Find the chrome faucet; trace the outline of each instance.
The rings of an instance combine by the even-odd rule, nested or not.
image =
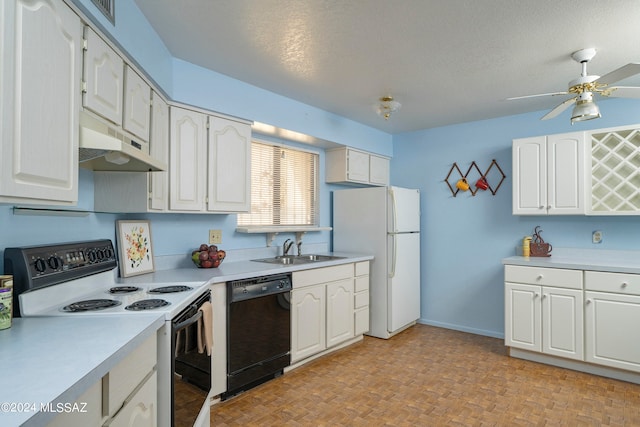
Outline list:
[[[302,251],[301,250],[303,241],[301,239],[297,244],[297,254],[298,256],[302,255]]]
[[[294,243],[291,239],[287,239],[283,244],[283,256],[286,256],[291,247]]]

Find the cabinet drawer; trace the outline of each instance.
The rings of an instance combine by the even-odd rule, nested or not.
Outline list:
[[[354,312],[355,319],[355,323],[354,334],[359,335],[369,331],[370,327],[369,326],[369,308],[364,308]]]
[[[354,308],[357,309],[368,306],[369,304],[369,293],[367,290],[366,292],[362,292],[354,294]]]
[[[355,263],[355,275],[357,276],[368,275],[369,273],[369,264],[368,260],[363,262],[359,262]]]
[[[632,295],[640,295],[640,275],[636,274],[615,273],[591,271],[585,271],[585,289],[589,290],[607,292],[620,293]]]
[[[353,277],[354,270],[353,263],[329,267],[306,270],[293,272],[292,276],[293,286],[294,288],[298,288],[306,286],[346,279]]]
[[[505,265],[505,282],[521,283],[548,286],[562,287],[576,289],[582,289],[583,283],[583,273],[579,270],[572,270],[551,268],[535,267],[529,267]]]
[[[355,280],[354,292],[360,292],[365,291],[369,289],[369,276],[363,276],[359,277],[356,277]]]
[[[107,411],[107,415],[111,417],[120,409],[125,401],[144,379],[152,370],[156,364],[157,352],[156,335],[154,334],[149,338],[110,371],[103,379],[103,408]]]

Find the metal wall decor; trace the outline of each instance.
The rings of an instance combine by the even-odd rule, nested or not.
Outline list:
[[[488,190],[495,196],[506,177],[506,176],[494,158],[486,170],[483,174],[474,160],[472,162],[464,175],[458,166],[454,161],[444,181],[448,186],[454,198],[461,191],[470,191],[473,197],[480,191],[484,191]],[[450,180],[455,180],[452,186]],[[490,184],[493,180],[494,184]]]

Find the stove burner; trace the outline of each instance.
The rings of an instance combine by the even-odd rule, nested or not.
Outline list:
[[[153,309],[169,305],[170,303],[164,300],[160,299],[148,299],[144,300],[140,300],[133,303],[125,307],[126,310],[139,311],[144,310]]]
[[[187,291],[192,290],[192,288],[188,286],[180,285],[175,285],[173,286],[167,286],[155,288],[148,291],[148,292],[153,294],[154,293],[160,294],[167,293],[174,293]]]
[[[87,300],[75,302],[69,305],[65,306],[62,310],[68,312],[79,312],[101,310],[117,306],[121,304],[121,302],[115,300],[107,299],[96,299],[92,300]]]
[[[139,287],[131,286],[119,286],[117,287],[113,287],[109,289],[109,293],[112,294],[123,294],[132,293],[137,291],[141,289]]]

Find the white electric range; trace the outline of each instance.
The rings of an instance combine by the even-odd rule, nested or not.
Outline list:
[[[211,357],[207,354],[194,353],[191,349],[176,349],[176,336],[180,333],[192,333],[203,314],[200,308],[211,298],[207,282],[159,283],[157,279],[152,283],[143,283],[140,276],[134,281],[124,281],[117,277],[117,257],[111,240],[87,241],[5,249],[4,259],[5,273],[14,275],[14,315],[19,317],[86,316],[134,316],[140,313],[157,313],[165,318],[164,326],[158,331],[157,367],[158,379],[158,426],[174,426],[174,415],[176,410],[174,396],[177,381],[183,379],[203,390],[203,408],[207,407],[207,396],[211,383]]]

